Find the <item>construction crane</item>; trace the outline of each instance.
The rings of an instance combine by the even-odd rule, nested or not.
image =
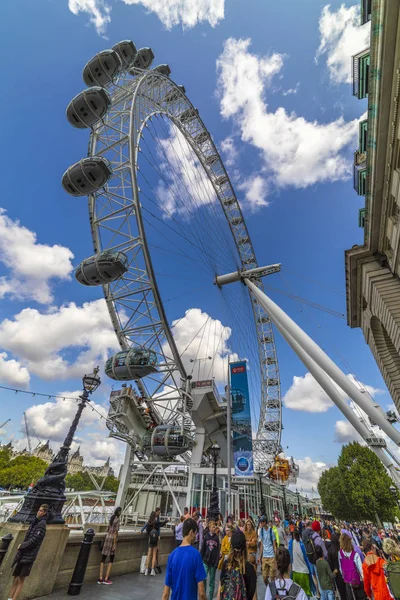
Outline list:
[[[30,454],[32,453],[31,442],[29,433],[27,417],[25,412],[22,414],[24,415],[25,427],[27,440],[29,452]]]
[[[8,419],[0,425],[0,429],[2,429],[7,423],[11,421],[10,417],[9,419]]]

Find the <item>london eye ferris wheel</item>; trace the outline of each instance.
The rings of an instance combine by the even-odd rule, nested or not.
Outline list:
[[[264,472],[281,450],[282,417],[279,373],[273,331],[268,314],[248,289],[240,283],[223,289],[215,285],[215,277],[222,273],[257,268],[257,260],[239,202],[215,144],[199,114],[188,98],[184,87],[171,81],[169,66],[164,64],[151,68],[154,57],[151,48],[136,49],[131,41],[125,40],[99,53],[86,64],[83,73],[86,88],[71,101],[67,109],[67,119],[75,128],[91,130],[88,155],[67,169],[62,180],[65,191],[74,196],[88,196],[89,218],[94,253],[76,268],[76,279],[85,286],[102,285],[109,313],[121,350],[106,362],[105,373],[114,380],[133,382],[131,391],[142,425],[134,431],[118,419],[118,406],[108,424],[111,434],[129,443],[137,455],[145,460],[153,460],[166,436],[173,451],[165,454],[187,461],[194,443],[191,391],[192,380],[213,380],[217,388],[223,391],[228,375],[228,362],[244,358],[248,364],[255,469]],[[261,288],[263,283],[258,279],[254,282]]]

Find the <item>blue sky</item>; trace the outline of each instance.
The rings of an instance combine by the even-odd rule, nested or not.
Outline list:
[[[83,88],[81,70],[92,55],[122,39],[132,39],[137,47],[152,46],[157,63],[169,63],[174,81],[183,84],[222,153],[243,208],[259,264],[282,263],[282,274],[270,277],[265,284],[345,313],[344,250],[363,240],[357,214],[364,201],[352,190],[352,155],[357,146],[357,121],[366,110],[366,103],[353,98],[349,83],[350,55],[366,46],[368,31],[357,26],[357,5],[310,0],[306,3],[265,0],[209,0],[189,3],[145,0],[119,1],[80,0],[36,1],[21,0],[3,5],[0,27],[2,51],[10,57],[0,97],[2,112],[2,191],[0,283],[0,383],[52,394],[78,391],[82,368],[117,348],[99,289],[83,289],[71,276],[71,266],[92,253],[85,199],[67,197],[59,183],[65,168],[86,154],[88,134],[69,127],[64,110],[70,99]],[[323,465],[334,463],[341,445],[333,439],[349,440],[353,433],[342,424],[334,433],[341,414],[328,403],[284,341],[278,335],[276,340],[283,396],[290,390],[283,412],[283,446],[300,461],[302,486],[315,485]],[[345,320],[302,305],[273,290],[270,296],[319,342],[341,368],[375,390],[383,390],[376,396],[384,407],[392,402],[360,330],[350,330]],[[0,422],[12,418],[1,439],[21,439],[21,414],[27,410],[35,437],[51,437],[55,445],[61,440],[74,407],[72,401],[43,403],[34,397],[0,391]],[[158,270],[171,274],[160,283],[170,321],[181,318],[189,308],[199,308],[227,326],[203,278],[198,289],[184,296],[184,285],[172,277],[174,264],[162,254],[153,257]],[[78,434],[87,460],[102,461],[111,453],[116,463],[121,457],[121,447],[105,437],[105,430],[95,413],[88,413]],[[95,399],[105,414],[110,382],[105,380]],[[195,288],[196,274],[191,273],[191,284]],[[245,302],[238,292],[238,303]]]

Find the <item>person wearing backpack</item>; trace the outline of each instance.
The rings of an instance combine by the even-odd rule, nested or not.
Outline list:
[[[387,562],[383,566],[387,585],[391,596],[396,599],[400,599],[400,548],[396,543],[394,539],[386,538],[383,541],[383,551],[388,558]]]
[[[321,527],[320,523],[316,520],[312,522],[311,526],[306,527],[302,534],[302,540],[304,544],[308,558],[310,563],[314,565],[316,564],[316,557],[315,550],[316,546],[320,546],[322,550],[324,558],[327,559],[328,555],[326,546],[320,535]]]
[[[372,593],[374,600],[390,600],[391,598],[385,577],[384,568],[386,561],[377,555],[371,540],[366,540],[363,545],[363,549],[365,554],[365,559],[362,567],[364,579],[364,590],[368,598],[372,598]]]
[[[290,562],[290,553],[285,547],[279,547],[277,554],[277,577],[267,585],[265,600],[309,600],[303,589],[290,578],[290,573],[291,569]]]
[[[237,529],[232,533],[231,542],[231,550],[222,567],[217,597],[217,600],[252,600],[256,591],[257,583],[257,577],[254,568],[247,559],[247,552],[246,539],[244,533]]]
[[[265,585],[268,585],[269,580],[275,578],[276,568],[276,553],[279,546],[279,538],[274,530],[272,526],[272,522],[268,523],[266,517],[262,516],[259,521],[260,525],[258,541],[260,546],[260,556],[259,560],[261,567],[262,575]]]
[[[346,586],[343,579],[339,566],[339,550],[340,552],[339,536],[335,533],[331,533],[331,544],[328,550],[328,562],[330,567],[332,571],[335,575],[335,585],[339,594],[341,600],[346,600]]]
[[[313,567],[310,563],[303,543],[300,537],[300,533],[298,529],[295,529],[294,534],[294,538],[289,541],[289,551],[291,559],[291,570],[292,580],[300,586],[309,597],[315,593],[316,589],[313,578]]]
[[[157,563],[157,550],[159,538],[159,531],[156,527],[157,523],[157,516],[155,511],[152,511],[150,515],[149,519],[145,526],[143,527],[142,532],[146,532],[148,536],[148,553],[146,563],[146,567],[144,575],[149,575],[156,576],[155,568]]]
[[[220,555],[220,543],[218,535],[216,533],[216,526],[214,521],[210,521],[208,531],[204,536],[203,543],[201,550],[201,555],[207,576],[207,579],[209,576],[209,590],[208,599],[213,600],[215,585],[215,577]]]
[[[339,568],[346,586],[346,594],[347,600],[367,600],[362,582],[362,564],[360,556],[353,548],[352,538],[345,534],[341,534],[340,539],[339,564]]]
[[[330,567],[328,561],[323,558],[323,554],[321,546],[316,546],[316,554],[317,558],[316,567],[318,577],[321,600],[334,600],[334,584],[335,576]]]

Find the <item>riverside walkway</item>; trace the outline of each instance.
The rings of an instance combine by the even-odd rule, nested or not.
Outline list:
[[[116,576],[113,580],[113,584],[107,586],[94,583],[87,583],[83,585],[79,600],[161,600],[164,585],[165,569],[163,567],[163,574],[154,577],[150,576],[145,576],[138,573]],[[43,597],[39,600],[66,600],[71,597],[67,595],[67,589],[60,589],[53,592],[51,595]],[[259,600],[264,600],[265,592],[265,587],[260,572],[258,572],[258,584],[257,588]],[[218,574],[216,580],[215,598],[217,593],[217,586]]]

